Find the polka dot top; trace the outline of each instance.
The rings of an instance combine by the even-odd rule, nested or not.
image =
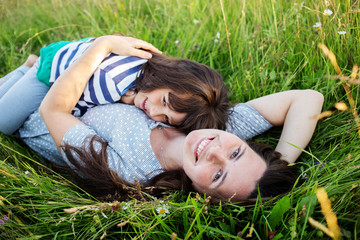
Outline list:
[[[97,135],[108,142],[108,163],[110,168],[119,174],[123,179],[132,183],[136,179],[141,183],[164,171],[156,158],[150,143],[150,136],[151,130],[159,126],[167,126],[162,123],[151,120],[139,109],[132,105],[120,104],[108,104],[97,106],[88,110],[81,119],[86,125],[79,124],[68,130],[63,139],[63,143],[67,142],[68,144],[79,147],[87,143],[92,136]],[[47,129],[45,124],[37,111],[30,116],[19,131],[20,137],[26,144],[45,158],[59,165],[70,165],[64,154],[62,157],[56,147]],[[272,125],[252,108],[246,104],[241,103],[235,106],[232,111],[228,126],[228,131],[233,133],[245,140],[253,137],[269,129]],[[99,144],[94,146],[99,149]]]
[[[64,137],[62,141],[74,146],[81,146],[88,136],[99,135],[109,144],[107,150],[109,158],[108,161],[109,167],[116,172],[125,180],[133,183],[135,178],[140,181],[147,180],[163,171],[162,167],[155,156],[150,143],[150,131],[162,123],[152,121],[139,109],[133,106],[122,104],[108,104],[88,110],[81,120],[87,125],[77,125],[70,129]]]
[[[232,133],[236,135],[240,138],[244,140],[248,140],[254,137],[263,133],[271,128],[272,126],[266,119],[261,116],[258,112],[248,105],[244,103],[239,103],[232,108],[230,113],[230,117],[227,123],[227,130],[225,131]]]

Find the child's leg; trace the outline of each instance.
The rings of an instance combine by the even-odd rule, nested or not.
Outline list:
[[[35,55],[30,55],[25,62],[25,63],[16,69],[9,73],[7,75],[0,79],[0,99],[21,77],[34,65],[35,61],[39,58]]]
[[[30,67],[22,65],[21,66],[9,73],[0,80],[0,97],[6,93],[11,87],[11,86],[15,84],[17,80],[19,80],[30,68]]]
[[[15,132],[23,123],[31,113],[37,110],[42,100],[46,94],[49,88],[43,83],[37,80],[36,76],[37,68],[38,70],[39,61],[37,61],[34,66],[25,73],[21,78],[17,80],[15,84],[9,88],[7,92],[0,98],[0,131],[6,134],[11,134]]]

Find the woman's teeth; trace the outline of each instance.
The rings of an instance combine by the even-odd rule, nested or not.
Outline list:
[[[196,161],[197,161],[200,155],[204,148],[211,140],[209,139],[204,139],[199,145],[197,151]]]

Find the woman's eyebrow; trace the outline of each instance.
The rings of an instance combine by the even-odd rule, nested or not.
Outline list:
[[[227,176],[228,172],[226,172],[221,180],[221,182],[215,187],[218,188],[223,184],[225,179]],[[245,151],[241,154],[240,154],[234,159],[234,163],[235,162],[239,160],[242,155],[243,157],[244,152],[245,154],[246,148]]]
[[[218,188],[223,184],[225,179],[226,179],[227,175],[227,172],[226,172],[220,182],[216,187],[217,188]]]

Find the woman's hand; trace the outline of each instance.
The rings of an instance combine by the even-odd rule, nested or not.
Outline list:
[[[251,106],[273,125],[278,126],[284,125],[276,150],[283,155],[283,159],[291,163],[295,162],[297,159],[309,142],[314,132],[317,122],[317,117],[321,111],[323,103],[323,95],[317,91],[309,90],[292,90],[269,95],[249,101],[247,104]]]
[[[95,42],[98,41],[105,45],[108,49],[107,48],[108,52],[111,52],[115,54],[127,56],[135,56],[146,59],[150,59],[152,56],[150,52],[159,53],[159,54],[163,53],[151,44],[142,40],[130,37],[107,35],[108,36],[103,36],[96,39]]]

